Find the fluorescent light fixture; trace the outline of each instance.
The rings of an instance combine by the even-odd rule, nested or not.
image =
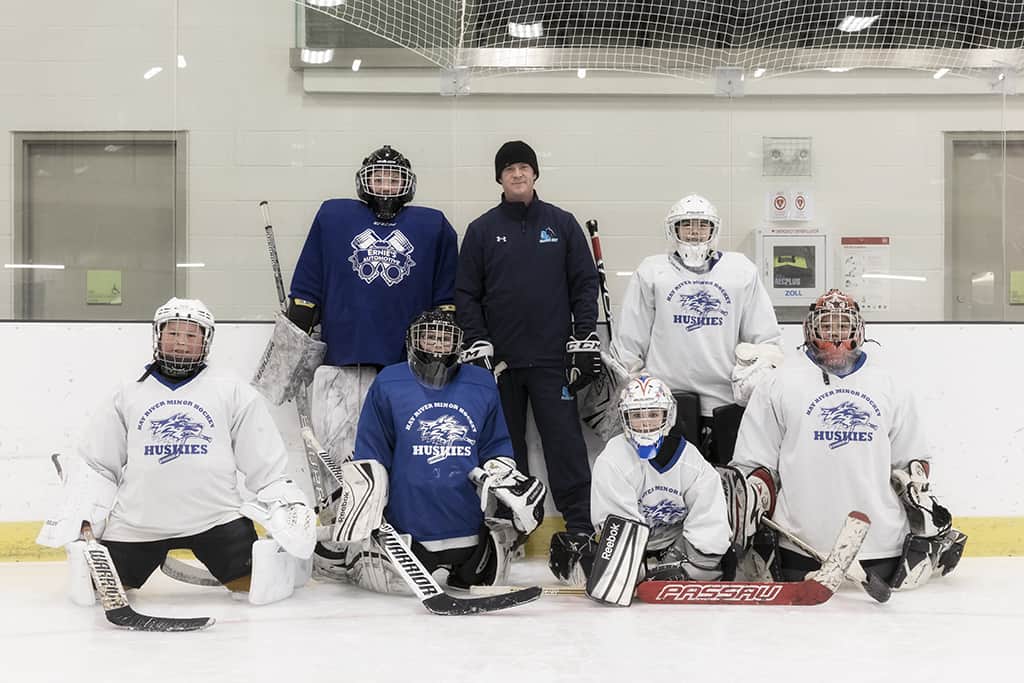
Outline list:
[[[932,77],[937,80],[942,78],[949,73],[950,69],[948,68],[940,68],[934,73]]]
[[[615,274],[617,276],[624,277],[628,277],[632,275],[634,271],[616,271]]]
[[[361,66],[361,59],[354,59],[351,64],[351,68],[353,72],[357,72],[360,70]]]
[[[124,147],[123,145],[109,144],[104,147],[104,151],[110,153],[114,153],[120,151]]]
[[[880,17],[880,15],[868,16],[860,16],[848,15],[843,19],[838,27],[840,31],[847,32],[857,32],[866,29],[876,22]]]
[[[4,269],[39,269],[62,270],[66,269],[64,264],[33,264],[11,263],[4,263]]]
[[[193,263],[177,263],[176,266],[178,268],[201,268],[205,267],[205,263],[199,262]]]
[[[315,7],[325,8],[336,7],[345,4],[345,0],[306,0],[306,4]]]
[[[177,68],[182,69],[187,68],[187,63],[186,59],[184,55],[179,54],[177,57]]]
[[[587,75],[587,69],[585,68],[578,68],[577,71],[577,78],[581,79],[585,79]]]
[[[971,278],[972,284],[977,284],[989,282],[994,282],[994,273],[990,271],[977,276]]]
[[[313,49],[303,48],[300,53],[300,59],[303,63],[312,64],[325,64],[333,61],[334,49]]]
[[[926,282],[927,278],[922,276],[898,275],[883,273],[864,273],[862,277],[865,279],[876,279],[899,280],[921,282]]]
[[[829,67],[824,69],[825,71],[833,73],[844,73],[852,70],[853,67]]]
[[[143,77],[145,80],[149,80],[159,74],[163,70],[162,67],[156,66],[152,67],[144,73]]]
[[[509,22],[508,27],[508,32],[510,36],[521,39],[540,38],[543,34],[543,22],[536,22],[528,24],[522,24],[514,22]]]
[[[766,68],[756,68],[753,75],[755,79],[760,78],[766,74],[767,70]]]

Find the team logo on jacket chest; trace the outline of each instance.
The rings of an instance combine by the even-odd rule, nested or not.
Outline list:
[[[675,301],[680,311],[672,316],[673,324],[684,326],[686,331],[691,332],[704,327],[723,326],[729,313],[724,307],[732,302],[725,290],[715,282],[703,281],[693,282],[685,280],[672,289],[667,296],[667,302]],[[685,286],[696,285],[694,289],[685,292],[681,291]]]
[[[476,425],[467,413],[458,404],[446,403],[432,403],[422,406],[416,411],[406,424],[406,431],[416,430],[420,441],[412,445],[412,456],[426,456],[428,464],[434,464],[450,457],[469,457],[473,455],[476,440],[469,435],[476,433]],[[439,415],[436,408],[444,408]]]
[[[879,426],[876,419],[881,414],[877,405],[870,397],[856,390],[840,388],[829,391],[817,398],[809,407],[806,414],[811,415],[817,409],[821,427],[813,430],[813,441],[825,441],[829,449],[834,449],[856,442],[871,442]]]
[[[640,511],[649,526],[653,528],[670,526],[681,521],[686,517],[687,511],[686,506],[679,503],[678,501],[667,498],[663,498],[651,505],[640,502]]]
[[[154,442],[143,445],[143,456],[157,456],[159,464],[165,464],[184,455],[207,455],[212,437],[203,433],[205,428],[214,426],[212,418],[206,410],[191,401],[162,401],[147,410],[139,421],[137,429],[148,433],[148,437]],[[166,417],[148,419],[156,410],[171,404],[181,405],[185,408]]]
[[[416,264],[411,255],[415,248],[400,230],[392,230],[386,238],[382,238],[372,229],[367,229],[355,237],[350,244],[354,250],[349,260],[360,279],[369,284],[380,278],[390,287],[402,281]]]

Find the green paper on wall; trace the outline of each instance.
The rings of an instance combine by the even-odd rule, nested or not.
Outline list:
[[[122,305],[122,272],[118,270],[87,270],[87,304]]]

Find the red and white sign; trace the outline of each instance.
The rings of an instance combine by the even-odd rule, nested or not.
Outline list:
[[[803,190],[786,189],[769,192],[768,197],[768,220],[773,221],[808,221],[812,219],[811,208],[812,204],[810,194]]]

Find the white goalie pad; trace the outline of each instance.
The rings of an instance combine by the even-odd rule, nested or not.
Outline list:
[[[505,507],[516,530],[521,533],[528,534],[535,530],[544,517],[544,502],[546,495],[546,489],[543,483],[535,477],[522,474],[516,469],[514,459],[503,456],[486,461],[482,467],[474,467],[469,474],[470,480],[477,486],[481,502],[481,509],[487,517],[502,517],[499,503]]]
[[[339,498],[336,502],[337,507],[330,535],[332,541],[338,543],[349,543],[368,539],[373,531],[381,526],[389,495],[389,476],[386,468],[379,462],[372,460],[345,461],[341,466],[342,476],[342,485]]]
[[[278,313],[275,318],[274,330],[261,358],[251,383],[272,405],[279,405],[293,398],[298,390],[312,381],[316,368],[321,365],[326,349],[326,344],[313,339],[294,324],[282,313]]]
[[[90,521],[95,537],[101,538],[117,492],[117,484],[91,468],[79,456],[61,457],[62,483],[59,503],[53,515],[46,520],[36,539],[36,543],[50,547],[62,547],[80,538],[82,522],[86,520]]]
[[[96,595],[91,574],[86,558],[86,544],[85,540],[78,540],[65,546],[68,558],[69,580],[68,584],[69,596],[73,604],[89,607],[96,603]]]
[[[609,515],[602,529],[593,565],[585,589],[586,595],[598,602],[621,606],[629,606],[632,601],[636,585],[639,580],[650,530],[646,525],[614,515]]]
[[[255,606],[273,603],[291,596],[296,585],[302,585],[297,579],[300,560],[295,558],[273,539],[261,539],[252,544],[252,569],[248,601]]]
[[[318,578],[344,581],[374,592],[397,594],[411,594],[407,585],[375,538],[371,537],[359,542],[346,544],[324,543],[323,548],[333,556],[322,555],[319,549],[313,558],[314,573]],[[403,536],[408,544],[411,540],[410,536]]]
[[[240,513],[265,527],[270,536],[278,542],[285,550],[296,558],[305,559],[311,558],[316,541],[316,515],[308,504],[304,493],[293,480],[287,479],[274,482],[260,490],[255,501],[247,501],[240,507]]]
[[[352,459],[354,450],[357,424],[366,395],[377,373],[373,367],[338,367],[325,365],[317,368],[310,393],[310,415],[314,432],[321,445],[330,455],[334,462],[339,463]]]
[[[731,376],[734,400],[738,405],[745,406],[757,385],[764,381],[772,370],[782,365],[784,357],[784,353],[778,345],[770,343],[756,344],[742,342],[735,348],[736,363]]]

